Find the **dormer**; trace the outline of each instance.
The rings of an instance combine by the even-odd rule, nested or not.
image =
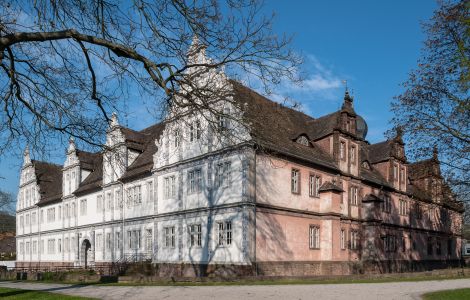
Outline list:
[[[31,158],[30,155],[29,147],[27,146],[24,151],[23,156],[23,163],[20,176],[20,184],[17,199],[17,210],[25,209],[32,206],[36,204],[38,200],[38,191],[36,181],[35,167]]]
[[[103,151],[103,184],[108,184],[117,181],[124,173],[129,164],[129,157],[132,162],[137,155],[135,155],[126,147],[126,138],[123,132],[124,128],[119,125],[117,114],[113,113],[108,127],[105,147]]]
[[[407,190],[407,180],[408,174],[407,159],[405,154],[404,143],[402,138],[403,134],[402,130],[398,127],[395,137],[386,141],[374,144],[368,146],[369,161],[373,166],[395,189],[406,192]]]
[[[340,122],[340,127],[343,131],[348,133],[352,135],[356,135],[356,131],[357,127],[356,122],[356,114],[353,107],[353,98],[354,97],[350,96],[348,89],[347,91],[346,89],[343,104],[340,113],[341,113]]]
[[[443,186],[445,186],[443,178],[441,174],[440,166],[440,162],[438,156],[438,152],[437,147],[434,147],[433,152],[433,156],[429,159],[416,162],[409,165],[409,176],[411,183],[425,193],[427,197],[431,199],[436,202],[441,202],[443,198]]]
[[[69,140],[69,144],[66,153],[66,157],[63,168],[62,173],[62,183],[63,181],[62,193],[64,197],[70,196],[78,187],[81,181],[80,177],[80,162],[77,153],[76,145],[72,136]]]

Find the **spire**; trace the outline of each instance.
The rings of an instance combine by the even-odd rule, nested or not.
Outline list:
[[[67,153],[69,153],[69,154],[76,151],[76,146],[74,140],[73,136],[72,138],[71,136],[69,140],[69,144],[68,148]]]
[[[433,148],[433,159],[434,161],[438,161],[439,160],[438,157],[438,148],[436,144],[435,144]]]
[[[23,154],[23,166],[27,165],[31,163],[31,159],[30,154],[29,147],[27,144]]]
[[[113,128],[119,126],[119,124],[117,114],[118,113],[114,112],[113,113],[111,117],[110,123],[110,127]]]
[[[342,106],[342,110],[347,110],[353,112],[354,112],[353,107],[353,98],[349,93],[347,86],[346,88],[344,97],[344,101]]]
[[[189,48],[188,53],[188,63],[191,64],[198,64],[207,63],[210,61],[209,60],[206,55],[206,46],[200,42],[200,41],[196,33],[193,37],[192,42]]]
[[[401,126],[397,126],[395,129],[396,133],[394,140],[399,143],[404,144],[403,140],[403,136],[404,132],[402,127]]]

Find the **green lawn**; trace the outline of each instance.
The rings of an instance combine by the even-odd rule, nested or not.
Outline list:
[[[457,300],[470,299],[470,288],[466,288],[464,289],[460,289],[450,290],[440,291],[424,294],[423,297],[424,300]]]
[[[15,299],[15,300],[19,299],[32,300],[36,299],[47,300],[51,299],[53,300],[58,299],[56,300],[65,299],[69,300],[78,299],[82,300],[87,299],[93,299],[91,298],[87,298],[74,296],[70,296],[61,294],[57,294],[46,292],[28,290],[5,288],[0,287],[0,298],[5,299]]]

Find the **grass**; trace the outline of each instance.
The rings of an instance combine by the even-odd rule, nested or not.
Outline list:
[[[19,300],[17,299],[33,300],[37,299],[46,300],[61,300],[63,299],[68,300],[72,300],[76,299],[79,300],[92,299],[94,298],[86,298],[82,297],[65,295],[61,294],[56,294],[48,292],[28,290],[19,289],[7,288],[0,287],[0,298],[5,299],[12,299]]]
[[[424,294],[423,297],[424,300],[455,300],[470,299],[470,288],[466,288],[462,289],[459,289],[440,291],[428,293]]]

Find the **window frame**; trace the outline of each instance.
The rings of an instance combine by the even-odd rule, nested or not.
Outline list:
[[[300,169],[294,168],[292,168],[291,171],[291,193],[294,194],[299,195],[301,192],[301,176]]]

